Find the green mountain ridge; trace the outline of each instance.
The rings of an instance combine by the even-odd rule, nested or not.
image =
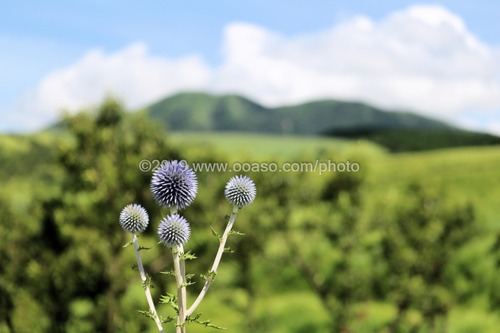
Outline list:
[[[180,93],[161,100],[146,108],[151,118],[164,123],[171,131],[237,131],[309,135],[316,135],[337,130],[344,130],[350,128],[402,128],[449,129],[453,126],[436,120],[405,112],[389,112],[363,103],[328,100],[313,101],[295,105],[269,108],[239,95],[213,95],[205,93],[197,92],[195,93]]]
[[[334,137],[352,140],[362,139],[376,143],[393,152],[414,151],[454,147],[500,145],[500,137],[486,133],[464,130],[441,121],[403,111],[388,111],[359,102],[351,102],[332,100],[318,100],[299,104],[274,107],[267,107],[240,95],[233,94],[217,95],[201,92],[183,92],[165,98],[142,109],[152,120],[172,132],[225,133],[248,133],[278,135],[309,136],[321,136]],[[47,131],[60,134],[65,132],[59,122],[47,128]]]
[[[500,144],[500,137],[485,133],[468,131],[454,127],[444,122],[407,112],[397,111],[388,111],[362,103],[331,100],[318,100],[295,105],[272,107],[266,107],[245,97],[233,94],[225,95],[215,95],[202,92],[184,92],[163,99],[146,108],[146,111],[152,119],[162,124],[171,131],[208,132],[237,132],[296,135],[318,135],[354,139],[365,139],[376,143],[394,152],[413,151],[462,146],[484,146]]]

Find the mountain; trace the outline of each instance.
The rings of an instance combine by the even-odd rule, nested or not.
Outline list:
[[[384,146],[393,152],[410,151],[463,146],[476,146],[500,144],[500,137],[488,134],[462,130],[440,121],[407,112],[390,112],[363,103],[328,100],[313,101],[296,105],[270,108],[238,95],[215,95],[199,92],[184,92],[161,100],[148,107],[146,111],[152,119],[161,123],[170,131],[201,131],[206,132],[215,131],[252,132],[278,134],[313,135],[320,135],[369,140]]]
[[[164,123],[166,127],[173,131],[239,131],[269,133],[280,133],[306,135],[313,135],[354,128],[411,128],[444,129],[452,127],[445,123],[409,113],[385,111],[362,103],[330,100],[317,101],[296,105],[271,108],[266,107],[239,95],[215,95],[199,93],[181,93],[164,99],[148,107],[147,111],[154,120]]]
[[[169,130],[176,131],[237,131],[274,133],[279,131],[279,122],[274,111],[243,97],[236,95],[229,95],[217,96],[204,93],[182,93],[166,98],[148,107],[147,111],[152,119],[164,123]]]
[[[397,112],[389,112],[368,105],[363,103],[353,102],[345,102],[330,100],[321,100],[302,104],[294,106],[280,107],[275,109],[282,119],[288,119],[293,128],[293,132],[297,134],[320,134],[357,128],[416,128],[441,129],[450,128],[450,126],[442,122],[409,113]]]

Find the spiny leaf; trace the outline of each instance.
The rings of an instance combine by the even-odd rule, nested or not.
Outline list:
[[[138,310],[139,313],[144,316],[150,318],[154,320],[155,318],[154,314],[150,311],[152,310],[143,311],[145,310]]]
[[[161,295],[159,301],[163,304],[168,304],[172,302],[176,303],[177,299],[178,298],[174,295],[169,293],[164,294],[166,295]]]
[[[231,230],[229,233],[229,235],[238,235],[242,236],[246,234],[235,230]]]
[[[222,238],[218,232],[211,226],[210,226],[212,233],[216,238],[217,236],[217,238],[220,242]]]
[[[181,287],[186,287],[194,284],[197,282],[187,281],[183,283],[182,282]]]
[[[174,270],[170,270],[168,271],[160,271],[159,273],[161,274],[175,276],[175,272]]]
[[[196,256],[189,251],[185,253],[181,256],[181,259],[188,260],[192,260],[197,258]]]
[[[201,313],[197,313],[197,314],[193,316],[194,317],[188,316],[186,319],[186,321],[194,321],[198,320],[201,316]]]
[[[167,318],[161,319],[162,324],[163,323],[168,323],[173,321],[174,319],[175,321],[175,318],[170,316],[165,317]]]
[[[218,329],[226,329],[226,328],[213,324],[212,324],[210,319],[202,321],[198,319],[201,317],[201,313],[199,313],[194,316],[193,317],[189,316],[186,318],[186,322],[190,322],[199,324],[203,326]]]
[[[149,288],[147,287],[151,288],[155,288],[152,286],[151,279],[151,275],[150,277],[147,273],[146,275],[146,279],[142,284],[144,289]]]
[[[134,243],[132,239],[131,241],[128,242],[121,247],[125,248],[133,244]]]
[[[177,298],[175,295],[168,293],[165,295],[161,295],[160,298],[159,302],[162,304],[166,304],[171,306],[178,314],[179,310],[177,303]]]
[[[201,274],[200,276],[205,280],[206,280],[210,279],[211,281],[215,280],[215,278],[217,274],[217,273],[213,271],[209,271],[207,275]]]

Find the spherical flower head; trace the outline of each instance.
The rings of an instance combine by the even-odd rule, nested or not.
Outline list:
[[[180,245],[184,245],[189,240],[190,234],[190,228],[189,224],[186,219],[178,214],[172,214],[163,219],[160,224],[158,229],[158,233],[160,241],[166,246],[171,247]]]
[[[141,206],[137,204],[129,204],[121,211],[119,219],[120,224],[123,230],[133,233],[140,233],[144,231],[147,227],[149,223],[149,217],[145,209]]]
[[[256,196],[256,188],[254,183],[251,179],[246,176],[240,176],[235,176],[230,179],[226,185],[224,194],[227,200],[234,205],[240,208],[250,205],[254,200]]]
[[[183,161],[179,162],[175,160],[161,164],[163,165],[154,172],[151,182],[151,189],[154,199],[160,206],[171,207],[175,207],[178,209],[182,209],[190,205],[193,201],[197,194],[198,186],[196,175],[189,167],[187,163]]]

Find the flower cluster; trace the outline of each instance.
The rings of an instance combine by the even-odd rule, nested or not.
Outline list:
[[[198,297],[189,309],[186,304],[186,287],[189,283],[185,270],[185,260],[183,247],[189,240],[191,233],[191,227],[186,218],[180,215],[177,211],[187,207],[193,202],[197,194],[198,186],[196,175],[192,169],[184,162],[179,162],[174,160],[162,164],[160,168],[155,171],[152,177],[150,187],[152,195],[157,204],[163,207],[170,208],[170,213],[160,221],[157,232],[161,244],[172,249],[173,260],[177,285],[177,304],[175,308],[178,314],[177,323],[178,331],[185,333],[185,323],[204,297],[213,278],[208,278]],[[133,239],[139,271],[149,305],[151,316],[155,321],[159,331],[163,333],[162,322],[156,311],[149,287],[147,278],[139,251],[142,247],[139,247],[137,234],[145,231],[149,223],[149,218],[145,209],[137,204],[128,204],[120,213],[119,221],[122,229],[133,234]],[[219,248],[210,273],[215,275],[223,253],[226,248],[225,244],[235,221],[238,209],[250,205],[256,198],[256,187],[252,180],[245,176],[235,176],[230,179],[224,189],[225,198],[233,205],[233,210],[223,234],[219,239]]]
[[[152,176],[150,188],[154,199],[160,206],[178,209],[184,209],[192,203],[197,195],[198,185],[196,174],[185,162],[181,162],[174,160],[162,164],[161,168],[157,169]],[[161,222],[158,229],[158,235],[162,244],[166,246],[171,247],[178,245],[184,245],[189,239],[191,230],[188,221],[183,217],[175,213],[164,218]],[[230,179],[226,185],[224,193],[226,198],[231,204],[240,208],[247,206],[253,202],[256,196],[256,187],[252,180],[246,176],[235,176]],[[137,204],[130,204],[123,209],[120,215],[120,224],[125,231],[133,233],[141,233],[146,229],[149,223],[149,218],[145,209],[141,206]]]

